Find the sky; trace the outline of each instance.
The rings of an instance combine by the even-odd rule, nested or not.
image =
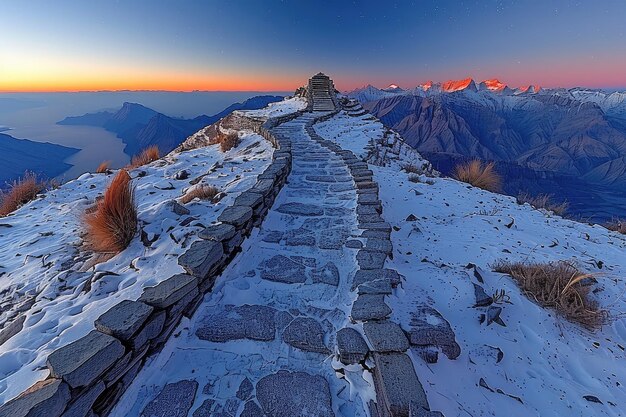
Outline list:
[[[113,0],[2,0],[0,6],[0,92],[31,91],[141,90],[290,91],[305,83],[310,76],[321,71],[331,76],[340,90],[348,90],[368,84],[384,87],[392,83],[411,88],[428,80],[439,81],[472,77],[478,81],[497,78],[511,86],[537,84],[546,87],[626,88],[626,0],[485,0],[361,1],[325,0],[207,0],[201,1]]]

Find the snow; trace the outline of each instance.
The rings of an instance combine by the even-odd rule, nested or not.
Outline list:
[[[417,303],[426,303],[434,307],[450,322],[463,353],[454,362],[441,355],[438,364],[430,365],[416,357],[417,370],[427,393],[432,408],[448,415],[498,415],[499,410],[506,408],[508,416],[559,416],[620,415],[626,400],[626,393],[619,387],[626,377],[626,368],[615,366],[616,361],[623,360],[626,334],[625,320],[619,315],[626,307],[623,298],[626,270],[625,237],[598,226],[591,227],[536,210],[527,205],[519,206],[512,197],[489,193],[450,179],[435,178],[432,185],[408,182],[404,175],[374,167],[375,179],[379,182],[385,220],[401,229],[391,234],[396,256],[390,265],[407,278],[403,286],[392,298],[391,303],[395,318],[407,329],[411,312]],[[568,322],[529,300],[508,276],[492,272],[488,266],[501,259],[515,261],[548,262],[569,259],[587,272],[597,273],[599,291],[596,295],[601,307],[611,312],[614,320],[595,334]],[[502,317],[508,327],[480,325],[478,318],[481,311],[471,308],[474,303],[472,270],[464,268],[470,262],[482,269],[488,295],[504,288],[512,304],[502,304]],[[490,392],[478,385],[482,377],[490,387],[521,398],[524,404],[504,395]],[[584,399],[584,395],[595,395],[604,405],[592,403]],[[493,353],[500,348],[505,358],[497,364]],[[404,221],[411,213],[419,218],[414,222]]]
[[[623,360],[626,343],[626,321],[623,317],[626,268],[626,237],[603,228],[567,220],[527,205],[518,205],[512,197],[487,192],[448,178],[422,178],[420,183],[409,182],[407,174],[398,170],[397,166],[379,167],[370,165],[380,189],[384,217],[394,228],[392,235],[395,256],[385,266],[395,269],[405,277],[404,284],[387,300],[394,312],[392,318],[408,331],[412,312],[423,302],[437,309],[450,324],[463,351],[455,361],[440,353],[437,364],[427,364],[416,353],[412,354],[417,373],[428,396],[431,408],[450,416],[502,415],[502,409],[509,416],[622,416],[626,398],[622,385],[626,379],[626,368],[616,365]],[[563,260],[571,261],[584,271],[597,274],[596,297],[600,307],[610,312],[610,322],[595,332],[588,331],[535,304],[524,295],[510,277],[490,271],[490,265],[498,260],[548,262]],[[316,127],[319,133],[331,133],[327,138],[354,150],[365,149],[371,137],[360,133],[380,130],[376,121],[351,121],[341,116]],[[474,309],[473,270],[465,267],[471,262],[482,270],[485,291],[490,295],[504,289],[512,304],[502,304],[502,317],[507,326],[479,324],[479,315],[485,310]],[[598,397],[602,404],[587,401],[584,396]],[[494,392],[479,385],[481,377]],[[405,221],[411,213],[417,217],[416,222]],[[498,348],[504,355],[501,361],[497,361]]]
[[[364,157],[368,154],[366,147],[372,143],[383,138],[385,128],[381,122],[366,119],[369,115],[357,117],[349,116],[345,111],[341,111],[337,116],[327,121],[318,123],[313,126],[315,131],[321,136],[326,139],[334,141],[344,149],[350,150],[360,157]]]
[[[5,248],[13,248],[0,253],[0,288],[2,312],[0,323],[17,316],[23,302],[26,318],[23,330],[3,344],[0,353],[0,402],[5,402],[47,375],[45,360],[50,352],[83,336],[93,329],[93,321],[120,300],[139,298],[144,287],[152,286],[182,270],[176,260],[191,243],[202,226],[210,224],[238,194],[254,185],[256,178],[270,163],[273,147],[260,136],[248,131],[242,131],[240,146],[223,154],[216,145],[181,153],[173,153],[158,161],[131,171],[136,190],[140,224],[150,240],[157,239],[147,248],[137,236],[125,251],[106,261],[91,267],[88,254],[81,244],[81,215],[104,190],[114,175],[87,173],[19,209],[15,214],[0,220],[0,237]],[[167,202],[181,196],[191,180],[205,174],[200,183],[213,185],[228,195],[215,205],[205,201],[193,201],[186,205],[195,220],[186,226],[179,225],[185,217],[173,213]],[[175,180],[174,175],[183,168],[190,173],[188,180]],[[223,165],[213,171],[209,171],[217,162]],[[142,170],[146,176],[137,177]]]
[[[237,112],[252,118],[260,118],[264,119],[276,117],[292,113],[303,110],[307,107],[307,99],[300,97],[293,97],[279,102],[271,103],[266,108],[255,110],[239,110]]]

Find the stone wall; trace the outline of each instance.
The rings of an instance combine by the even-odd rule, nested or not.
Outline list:
[[[93,331],[76,341],[57,349],[48,356],[47,363],[50,375],[4,405],[0,406],[0,417],[60,417],[107,416],[141,369],[146,357],[159,352],[183,317],[191,317],[202,301],[204,294],[211,289],[217,277],[241,249],[242,243],[254,227],[260,225],[290,173],[292,159],[290,139],[276,138],[269,130],[298,116],[302,113],[294,113],[265,121],[249,120],[255,131],[273,144],[275,148],[271,165],[258,177],[255,186],[237,196],[232,206],[225,208],[218,218],[219,224],[209,226],[199,234],[199,239],[177,260],[186,272],[172,276],[153,287],[145,288],[139,300],[125,300],[114,306],[95,321]]]

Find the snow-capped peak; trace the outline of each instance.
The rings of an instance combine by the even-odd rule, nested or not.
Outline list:
[[[445,92],[453,92],[468,89],[476,90],[476,86],[474,80],[471,78],[467,78],[462,80],[451,80],[447,81],[442,84],[442,90]]]

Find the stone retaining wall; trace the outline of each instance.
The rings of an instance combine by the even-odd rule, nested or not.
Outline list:
[[[209,226],[198,234],[200,238],[177,260],[187,273],[174,275],[155,286],[145,288],[139,300],[125,300],[114,306],[95,321],[95,329],[80,339],[56,350],[48,356],[47,365],[50,371],[48,378],[35,384],[16,398],[0,407],[0,417],[60,417],[106,417],[142,368],[145,358],[160,351],[183,317],[191,317],[202,301],[204,294],[211,289],[217,277],[241,249],[242,243],[254,227],[260,225],[290,173],[292,159],[290,139],[275,137],[269,130],[303,114],[299,112],[267,120],[254,130],[275,146],[271,165],[258,177],[255,186],[237,196],[232,206],[225,208],[218,218],[219,224]]]

